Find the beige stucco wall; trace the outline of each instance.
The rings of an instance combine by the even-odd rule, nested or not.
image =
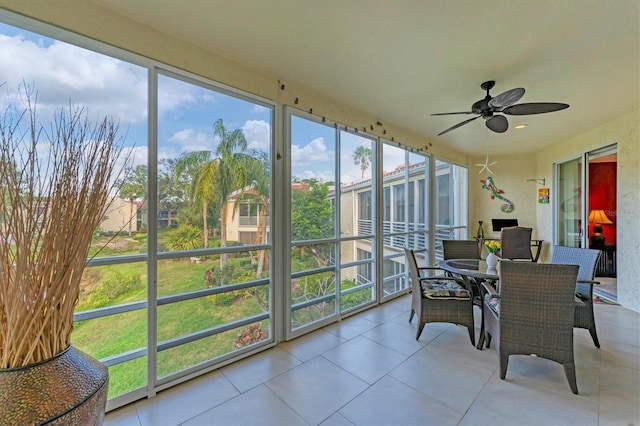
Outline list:
[[[479,174],[481,167],[474,164],[484,164],[485,158],[474,158],[470,159],[469,174],[470,233],[472,237],[476,235],[478,221],[482,220],[486,237],[498,237],[499,233],[492,233],[491,218],[518,218],[519,226],[533,227],[532,238],[538,238],[539,230],[536,222],[537,184],[526,180],[536,178],[536,165],[531,155],[506,156],[494,155],[490,154],[489,162],[498,161],[495,165],[489,166],[493,173],[489,174],[485,171]],[[493,178],[495,186],[505,192],[500,195],[513,203],[515,209],[510,213],[505,213],[500,209],[505,202],[496,197],[491,199],[492,192],[483,188],[482,180],[486,180],[489,175]]]
[[[537,174],[551,182],[553,163],[565,160],[586,152],[617,142],[617,203],[616,209],[617,237],[617,299],[620,304],[640,313],[640,261],[640,190],[640,109],[612,121],[537,154]],[[551,223],[553,218],[551,205],[537,205],[537,225],[543,232],[540,237],[550,241],[552,237],[552,229],[543,225]]]
[[[113,232],[128,232],[130,228],[133,231],[137,231],[137,225],[136,218],[138,209],[136,204],[129,201],[117,198],[112,200],[110,205],[105,215],[106,218],[101,223],[99,227],[104,231]]]

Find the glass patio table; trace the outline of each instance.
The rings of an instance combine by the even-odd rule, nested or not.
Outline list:
[[[493,285],[495,285],[499,278],[499,271],[500,263],[494,268],[489,267],[484,260],[474,259],[447,259],[439,262],[439,267],[444,270],[461,278],[472,288],[475,284],[473,282],[485,281]],[[479,305],[482,313],[481,320],[481,327],[480,334],[476,348],[482,350],[485,341],[484,330],[484,315],[482,287],[478,284],[480,296]]]
[[[497,268],[490,268],[484,260],[474,259],[447,259],[439,262],[439,267],[444,270],[451,273],[465,277],[472,277],[481,280],[497,281],[499,278],[499,262]]]

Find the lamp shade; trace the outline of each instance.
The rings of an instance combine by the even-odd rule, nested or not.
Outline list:
[[[612,224],[613,222],[609,220],[604,211],[605,210],[592,210],[589,215],[588,219],[589,223],[606,224]]]

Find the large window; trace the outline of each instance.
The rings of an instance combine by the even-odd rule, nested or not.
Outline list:
[[[258,343],[272,339],[270,304],[269,262],[270,250],[266,238],[270,214],[271,109],[248,99],[222,91],[209,84],[163,71],[157,78],[158,108],[158,170],[157,201],[159,210],[174,208],[178,211],[175,226],[158,230],[157,291],[158,308],[157,317],[157,375],[160,379]]]
[[[114,397],[147,385],[147,334],[147,258],[148,236],[145,230],[148,224],[148,214],[145,202],[147,170],[147,155],[148,71],[145,67],[83,48],[49,37],[0,23],[0,86],[0,104],[3,110],[10,103],[20,104],[26,88],[33,91],[39,121],[46,127],[52,119],[55,111],[72,108],[84,108],[87,120],[96,123],[108,116],[119,122],[120,136],[125,138],[125,148],[133,157],[132,169],[114,197],[112,207],[95,232],[90,251],[90,261],[81,281],[80,296],[77,306],[72,341],[75,346],[101,360],[108,366],[110,378],[109,397]]]
[[[429,227],[424,214],[428,208],[428,187],[423,183],[429,179],[429,157],[410,152],[403,148],[387,142],[382,145],[383,153],[383,180],[384,206],[385,216],[383,222],[383,256],[384,260],[383,283],[383,297],[391,297],[400,293],[407,291],[409,287],[406,274],[404,248],[411,248],[425,255],[428,248],[428,231]],[[388,217],[386,211],[391,213]]]
[[[133,160],[109,213],[96,231],[74,318],[73,344],[108,365],[110,377],[108,410],[148,396],[190,376],[299,335],[408,291],[403,247],[411,247],[432,258],[433,222],[438,237],[466,235],[466,169],[439,161],[301,111],[286,109],[282,135],[274,134],[275,103],[57,29],[0,11],[0,18],[35,30],[39,33],[0,23],[1,107],[19,98],[20,86],[29,85],[37,92],[39,117],[50,117],[53,111],[71,104],[85,107],[91,121],[107,115],[118,119]],[[434,207],[429,200],[432,186],[437,194]],[[285,167],[272,167],[282,158],[287,161]],[[271,156],[275,146],[279,156]]]
[[[84,108],[90,121],[98,121],[107,115],[118,121],[132,162],[107,215],[95,232],[88,267],[83,275],[72,337],[73,345],[106,363],[109,369],[109,403],[117,406],[144,395],[148,390],[224,358],[273,341],[269,234],[273,106],[186,76],[163,71],[147,61],[87,40],[84,47],[0,23],[1,82],[0,105],[21,101],[27,87],[36,95],[39,118],[45,124],[59,108]],[[155,95],[149,100],[150,86]],[[34,63],[51,65],[33,67]]]
[[[435,259],[442,259],[442,239],[468,239],[468,169],[464,167],[436,159],[435,166],[435,225],[436,229],[435,238]]]

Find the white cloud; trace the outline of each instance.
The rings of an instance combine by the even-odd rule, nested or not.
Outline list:
[[[89,118],[111,116],[123,123],[141,122],[147,119],[147,85],[146,70],[119,60],[55,40],[49,45],[32,41],[22,36],[8,37],[0,34],[0,43],[2,47],[2,56],[11,60],[2,60],[2,79],[6,87],[2,92],[14,98],[20,85],[24,83],[36,89],[38,110],[45,116],[51,116],[52,109],[61,106],[74,105],[87,107]]]
[[[251,149],[255,149],[266,152],[270,152],[271,132],[270,124],[262,120],[248,120],[241,128],[248,143],[248,147]]]
[[[293,177],[303,179],[315,179],[320,182],[331,182],[335,180],[333,172],[329,171],[319,171],[305,170],[297,173],[293,173]]]
[[[328,149],[322,137],[313,139],[310,143],[303,147],[296,145],[291,145],[291,159],[293,167],[307,165],[321,161],[327,161],[332,159],[332,154]]]
[[[164,76],[159,76],[158,83],[158,103],[159,117],[168,114],[172,114],[171,118],[175,119],[186,115],[193,112],[193,108],[202,109],[211,104],[215,104],[217,100],[213,92],[205,90],[182,81]]]
[[[180,147],[179,152],[185,152],[209,150],[214,150],[213,138],[201,132],[197,132],[192,129],[183,129],[176,132],[167,139]]]

